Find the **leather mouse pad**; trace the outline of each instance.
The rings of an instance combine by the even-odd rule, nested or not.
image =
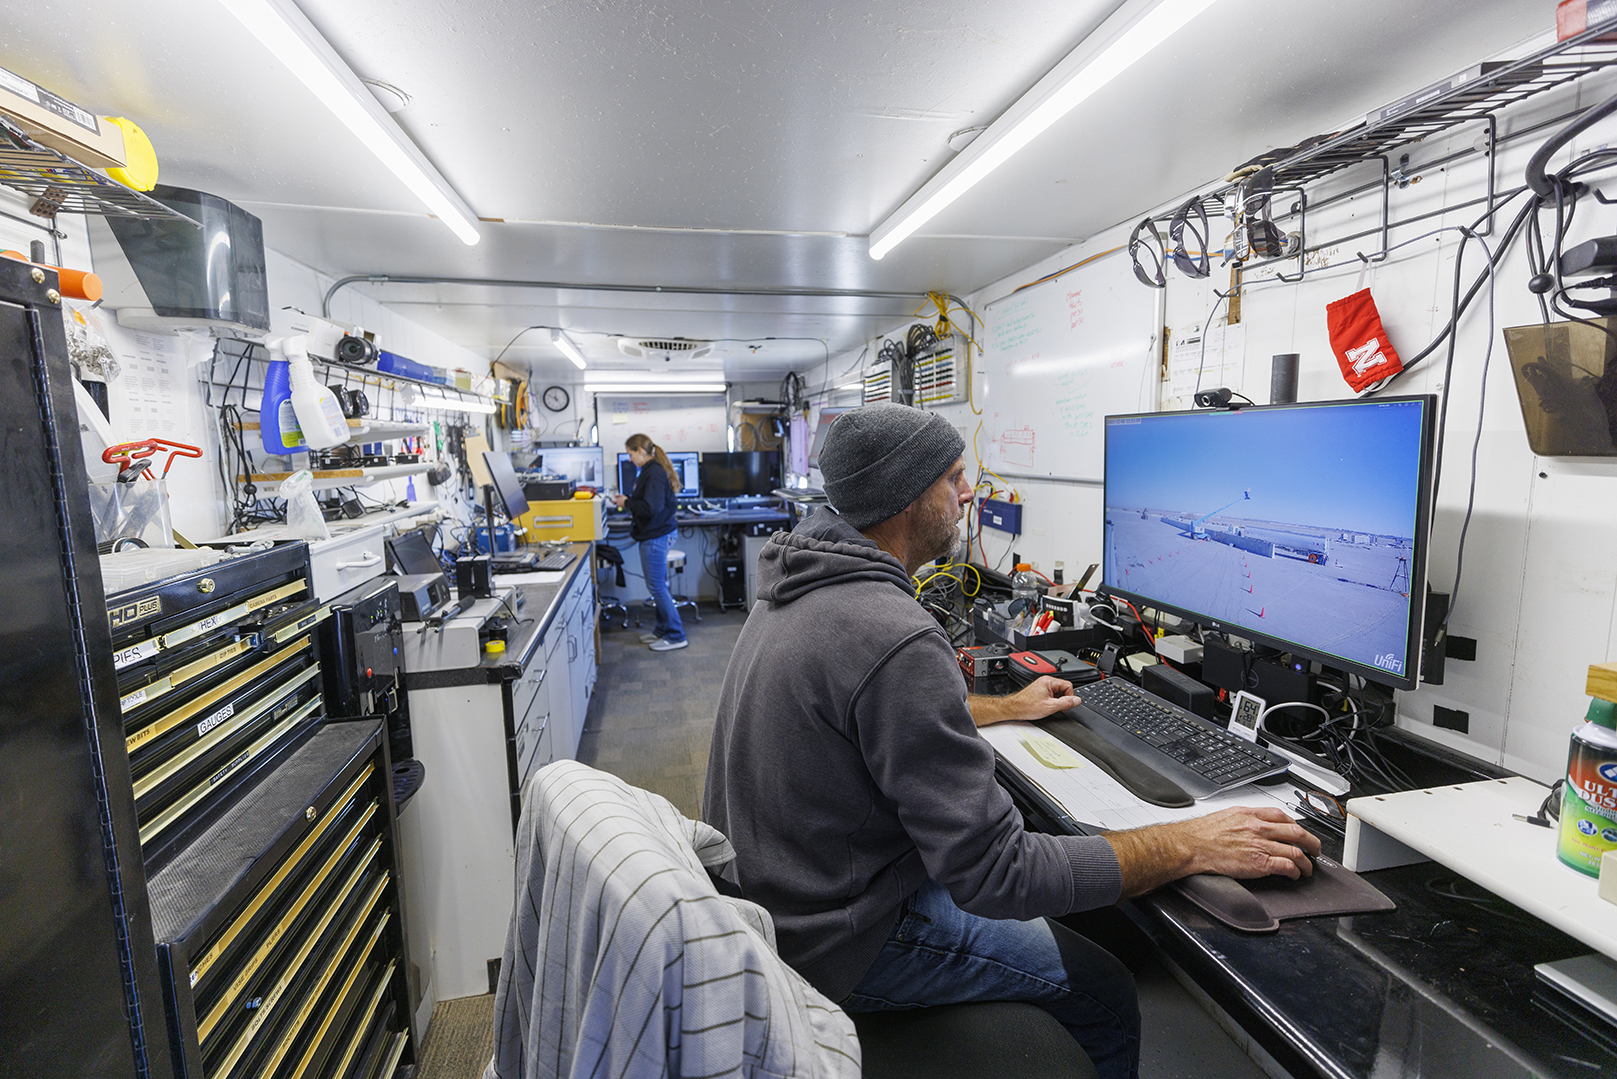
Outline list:
[[[1322,855],[1316,858],[1313,875],[1295,881],[1279,875],[1242,881],[1216,874],[1198,874],[1173,882],[1171,886],[1210,915],[1233,928],[1256,933],[1277,931],[1281,921],[1290,918],[1368,913],[1394,910],[1397,905],[1356,873]]]

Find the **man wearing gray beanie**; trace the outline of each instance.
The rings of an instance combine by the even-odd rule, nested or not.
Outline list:
[[[1319,841],[1276,810],[1232,809],[1190,821],[1092,837],[1031,834],[994,776],[994,752],[975,727],[1001,721],[1042,718],[1077,705],[1071,683],[1046,676],[1009,698],[967,695],[950,640],[915,598],[915,571],[955,550],[962,511],[972,498],[961,435],[942,416],[899,405],[873,405],[842,414],[827,433],[819,460],[829,505],[763,547],[757,568],[758,596],[726,671],[708,765],[703,817],[730,839],[736,850],[731,883],[773,915],[780,955],[847,1012],[880,1011],[980,1000],[1033,1002],[1065,1024],[1105,1079],[1137,1074],[1140,1022],[1132,976],[1111,954],[1049,918],[1104,906],[1194,872],[1217,872],[1236,877],[1307,874]]]

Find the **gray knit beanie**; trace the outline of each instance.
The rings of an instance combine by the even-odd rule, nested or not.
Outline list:
[[[818,457],[826,494],[833,508],[855,529],[863,530],[897,515],[925,492],[963,453],[966,444],[957,430],[940,415],[897,404],[875,404],[844,413],[832,423]]]

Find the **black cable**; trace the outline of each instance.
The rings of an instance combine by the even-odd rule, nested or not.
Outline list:
[[[1235,291],[1223,292],[1213,289],[1218,299],[1203,326],[1201,338],[1201,351],[1195,392],[1199,392],[1203,375],[1205,370],[1205,358],[1207,338],[1211,323],[1216,316],[1219,309]]]
[[[1545,167],[1551,157],[1580,133],[1607,116],[1617,111],[1617,97],[1613,97],[1585,112],[1547,139],[1534,154],[1526,167],[1525,180],[1528,185],[1540,199],[1546,199],[1552,195],[1564,180],[1559,176],[1546,175]]]

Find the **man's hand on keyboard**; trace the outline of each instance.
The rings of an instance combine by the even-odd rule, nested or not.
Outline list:
[[[1164,883],[1196,873],[1209,872],[1242,879],[1282,874],[1293,879],[1313,873],[1310,857],[1320,852],[1320,841],[1277,808],[1232,807],[1195,819],[1106,834],[1117,853],[1123,873],[1123,897],[1141,895]]]
[[[1080,702],[1070,682],[1050,676],[1042,676],[1015,694],[999,697],[968,694],[968,702],[975,724],[979,727],[1006,721],[1033,721],[1064,712],[1077,706]]]

